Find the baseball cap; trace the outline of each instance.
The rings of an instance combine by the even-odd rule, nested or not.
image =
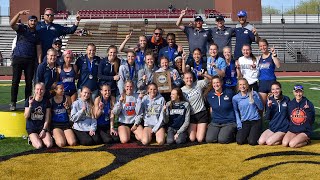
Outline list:
[[[238,17],[246,17],[247,16],[247,12],[243,10],[240,10],[237,14]]]
[[[196,16],[194,21],[203,21],[203,18],[200,16]]]
[[[216,22],[217,21],[223,20],[224,22],[224,17],[221,15],[217,15],[219,16],[216,16],[215,20],[216,18]]]
[[[37,16],[33,15],[32,15],[28,17],[28,20],[38,20]]]
[[[295,85],[293,89],[295,91],[299,90],[303,91],[303,86],[301,85]]]
[[[180,59],[182,59],[182,57],[181,56],[177,56],[174,60],[175,62]]]
[[[62,45],[62,40],[61,39],[57,37],[58,38],[54,38],[52,44],[54,44],[58,42],[60,42]]]

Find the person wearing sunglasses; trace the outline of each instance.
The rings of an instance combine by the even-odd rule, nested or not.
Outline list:
[[[36,29],[39,33],[42,47],[42,52],[47,52],[47,50],[51,48],[53,39],[58,38],[56,37],[64,36],[68,34],[73,34],[76,30],[78,26],[81,19],[80,15],[77,13],[76,17],[76,21],[72,27],[65,27],[58,24],[53,23],[54,19],[54,10],[51,8],[46,8],[44,11],[44,21],[39,22],[36,27]],[[44,53],[43,55],[42,59],[44,57]]]
[[[158,55],[160,50],[161,49],[167,46],[168,46],[168,44],[167,40],[162,37],[163,33],[163,29],[158,27],[154,29],[154,32],[152,36],[148,36],[147,39],[147,47],[153,51],[154,55],[156,60],[158,60],[161,56]],[[159,63],[161,62],[157,62],[155,63]]]
[[[62,42],[61,38],[55,38],[54,40],[53,38],[52,47],[52,48],[56,50],[57,54],[57,58],[56,62],[58,66],[63,66],[64,62],[64,60],[62,56],[62,50],[61,52],[62,46]],[[43,62],[47,62],[47,57],[46,55],[43,59]]]
[[[286,147],[288,146],[294,148],[296,148],[304,146],[311,143],[310,138],[312,131],[312,126],[315,121],[315,109],[313,103],[304,96],[304,89],[302,85],[295,85],[293,89],[293,93],[294,97],[288,104],[289,122],[289,128],[282,141],[282,145]]]

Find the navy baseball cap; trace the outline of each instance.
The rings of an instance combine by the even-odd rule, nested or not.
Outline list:
[[[62,40],[59,38],[54,38],[52,44],[57,44],[55,43],[60,42],[60,44],[62,44]]]
[[[302,85],[295,85],[293,89],[295,91],[299,90],[303,91],[304,89]]]
[[[217,21],[223,20],[224,22],[224,17],[221,15],[217,15],[219,16],[216,16],[215,20],[216,18],[216,22]]]
[[[240,10],[237,14],[238,17],[247,17],[247,12],[243,10]]]
[[[194,21],[203,21],[203,18],[200,16],[196,16]]]
[[[38,20],[37,16],[33,15],[32,15],[28,17],[28,20]]]

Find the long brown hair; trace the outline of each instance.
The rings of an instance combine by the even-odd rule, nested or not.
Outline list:
[[[247,44],[245,44],[241,47],[243,48],[245,46],[249,47],[249,48],[251,52],[250,51],[250,56],[253,62],[256,63],[257,59],[256,58],[253,54],[252,52],[252,48],[251,45]]]
[[[117,57],[116,57],[113,64],[114,68],[115,74],[118,74],[120,65],[120,61],[122,61]],[[108,54],[111,49],[115,49],[117,54],[118,52],[118,50],[116,46],[114,45],[110,45],[107,50],[107,52]],[[107,57],[106,59],[109,60]],[[106,56],[108,57],[108,55]]]
[[[178,87],[174,88],[173,88],[171,92],[174,90],[177,92],[177,96],[178,96],[180,103],[182,101],[186,101],[183,95],[183,93],[181,89],[182,88],[176,88]],[[169,101],[170,103],[169,108],[171,111],[172,107],[173,104],[171,100]]]
[[[210,80],[209,84],[205,90],[204,93],[204,97],[206,98],[210,91],[213,90],[213,86],[212,81],[215,79],[217,79],[221,82],[219,83],[223,83],[223,79],[218,75],[216,75],[212,77],[212,80]]]
[[[126,91],[124,86],[124,89],[122,95],[124,98],[124,102],[126,99]],[[124,84],[125,84],[126,87],[127,82],[128,83],[132,83],[130,84],[134,85],[134,82],[131,80],[126,80]]]

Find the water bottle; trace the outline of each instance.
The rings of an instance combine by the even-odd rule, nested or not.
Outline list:
[[[0,140],[5,138],[5,136],[1,134],[0,135]]]

